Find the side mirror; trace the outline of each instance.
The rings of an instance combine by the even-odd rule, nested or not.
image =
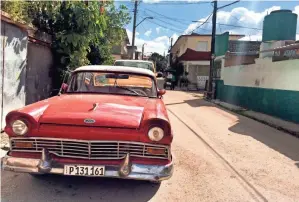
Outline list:
[[[66,92],[68,88],[68,84],[64,83],[63,83],[61,87],[61,91],[62,93]]]
[[[159,74],[158,72],[156,77],[158,78],[162,78],[163,76],[163,74],[159,72]]]
[[[158,92],[158,96],[160,97],[166,93],[166,90],[164,89],[160,89]]]

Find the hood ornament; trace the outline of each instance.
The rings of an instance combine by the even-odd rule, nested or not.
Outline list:
[[[90,110],[93,111],[94,111],[98,108],[99,104],[100,103],[94,103],[93,106],[94,107]]]

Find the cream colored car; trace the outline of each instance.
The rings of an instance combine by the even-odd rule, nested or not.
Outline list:
[[[114,66],[121,66],[134,67],[139,68],[146,69],[150,70],[155,73],[156,76],[156,69],[154,63],[152,61],[140,60],[117,60],[114,62]]]
[[[145,69],[151,70],[155,75],[156,77],[157,85],[158,89],[164,89],[165,79],[161,76],[162,77],[156,76],[159,74],[156,71],[156,69],[154,63],[152,61],[138,60],[116,60],[114,64],[114,66],[124,66],[140,68]]]

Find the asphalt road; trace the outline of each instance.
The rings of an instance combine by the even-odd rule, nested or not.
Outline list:
[[[131,201],[229,201],[299,201],[299,139],[245,117],[231,113],[202,100],[199,94],[187,93],[175,91],[168,91],[164,98],[171,121],[175,136],[172,148],[175,160],[175,170],[174,175],[170,180],[162,182],[159,186],[147,182],[126,180],[57,176],[45,176],[41,178],[35,178],[29,175],[2,171],[1,177],[1,192],[2,202],[20,202],[74,201]]]

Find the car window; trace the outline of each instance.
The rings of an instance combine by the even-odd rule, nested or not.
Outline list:
[[[125,73],[100,72],[78,72],[73,74],[71,82],[69,87],[67,93],[100,93],[117,94],[121,94],[138,96],[157,97],[157,91],[155,85],[155,83],[151,77],[147,76]]]
[[[154,68],[152,63],[148,62],[144,62],[132,61],[116,61],[114,65],[117,66],[123,66],[134,67],[146,69],[151,70],[153,72],[154,72]]]

